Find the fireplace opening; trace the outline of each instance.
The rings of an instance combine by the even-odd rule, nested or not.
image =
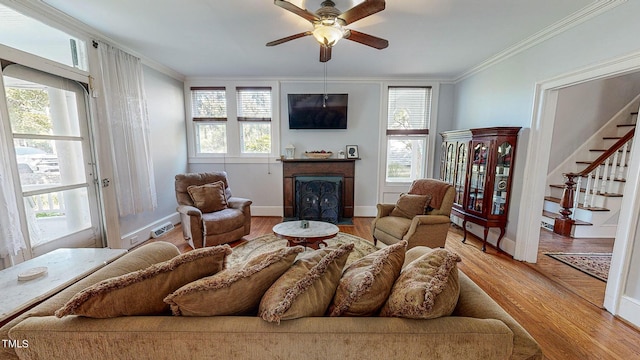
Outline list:
[[[317,220],[336,224],[342,219],[342,188],[343,178],[335,176],[301,176],[295,178],[295,200],[296,216],[298,220]]]

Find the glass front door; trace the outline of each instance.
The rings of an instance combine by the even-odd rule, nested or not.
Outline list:
[[[94,164],[91,154],[85,89],[77,82],[31,69],[20,65],[12,64],[3,69],[3,79],[18,172],[24,208],[22,219],[27,224],[29,241],[34,257],[60,247],[102,247],[97,197],[94,175]]]

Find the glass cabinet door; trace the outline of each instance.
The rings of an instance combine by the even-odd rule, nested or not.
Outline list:
[[[474,142],[472,144],[471,165],[469,190],[467,202],[467,209],[479,212],[483,212],[483,207],[487,166],[487,154],[489,146],[483,142]]]
[[[462,207],[464,195],[464,190],[466,179],[467,157],[468,155],[466,142],[458,142],[457,145],[457,157],[455,160],[455,164],[456,168],[455,173],[455,181],[454,185],[456,192],[454,202]]]
[[[504,142],[497,147],[497,157],[495,173],[494,190],[493,188],[492,206],[491,215],[500,215],[505,214],[508,193],[507,189],[509,182],[510,171],[512,160],[512,145],[508,142]]]

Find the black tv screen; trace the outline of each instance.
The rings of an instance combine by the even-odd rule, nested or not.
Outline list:
[[[348,94],[329,94],[325,100],[325,94],[288,94],[289,128],[292,129],[347,129],[347,116]]]

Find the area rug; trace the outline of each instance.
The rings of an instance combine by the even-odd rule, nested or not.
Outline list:
[[[249,259],[259,254],[285,247],[287,246],[287,240],[280,238],[273,234],[267,234],[248,241],[245,243],[233,248],[232,254],[227,257],[227,266],[229,267],[242,262],[246,262]],[[355,245],[353,250],[347,260],[347,264],[378,250],[379,248],[373,245],[373,242],[356,236],[340,232],[333,238],[324,241],[330,246],[351,243]],[[313,251],[313,249],[307,248],[306,251]]]
[[[544,253],[547,255],[570,266],[598,279],[606,282],[607,280],[610,267],[612,253]]]

